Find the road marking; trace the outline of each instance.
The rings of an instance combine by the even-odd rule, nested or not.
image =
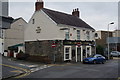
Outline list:
[[[9,72],[21,73],[23,72],[19,70],[13,70],[15,71],[11,71]]]
[[[29,69],[32,71],[30,72],[35,72],[39,70],[40,70],[51,67],[51,66],[44,65],[36,68]]]
[[[4,64],[0,64],[1,65],[8,67],[14,68],[15,69],[19,69],[25,72],[26,73],[19,76],[13,78],[19,78],[29,75],[31,72],[29,70],[22,68],[14,66]]]
[[[24,64],[20,64],[18,65],[24,66],[31,67],[29,68],[38,67],[38,65],[28,65]]]

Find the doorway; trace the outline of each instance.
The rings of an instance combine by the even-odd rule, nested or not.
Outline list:
[[[76,46],[76,62],[81,62],[83,59],[82,46],[80,47]]]

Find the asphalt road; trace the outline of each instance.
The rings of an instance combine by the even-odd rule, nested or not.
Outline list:
[[[11,58],[3,57],[2,58],[2,64],[1,62],[0,66],[2,66],[2,77],[3,79],[16,78],[22,78],[24,76],[28,75],[32,72],[35,72],[36,70],[36,68],[42,67],[46,65],[44,64],[40,64],[36,63],[38,64],[34,63],[20,60],[16,60],[12,58],[11,60]]]
[[[31,63],[23,61],[18,61],[20,60],[15,61],[10,59],[11,58],[4,58],[3,56],[2,61],[2,77],[4,77],[4,78],[9,76],[18,75],[15,77],[12,78],[30,78],[28,79],[33,78],[35,78],[39,80],[39,78],[103,78],[107,80],[109,80],[105,78],[116,78],[120,77],[119,73],[120,71],[119,67],[120,59],[109,60],[104,64],[83,64],[79,62],[80,63],[73,63],[57,64],[48,64],[48,65],[37,63],[38,64],[34,63]],[[16,74],[20,74],[21,73],[25,73],[21,75],[19,75]]]
[[[25,78],[117,78],[119,77],[118,74],[119,76],[118,71],[119,70],[118,67],[119,67],[118,64],[118,59],[113,59],[115,60],[110,60],[108,61],[104,64],[84,64],[80,63],[72,64],[67,64],[61,65],[63,64],[54,66],[44,69],[40,70],[36,72],[34,72],[29,75],[24,77]]]

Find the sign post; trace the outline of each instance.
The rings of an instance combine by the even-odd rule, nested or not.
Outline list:
[[[56,45],[54,41],[52,44],[52,48],[54,48],[53,58],[53,62],[55,65],[55,56],[56,58],[55,53],[56,50],[55,49]]]

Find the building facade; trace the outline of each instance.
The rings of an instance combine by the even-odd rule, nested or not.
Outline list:
[[[5,45],[4,38],[4,31],[9,28],[11,24],[14,19],[11,17],[4,16],[0,16],[0,53],[3,54],[4,52],[4,43]]]
[[[56,11],[44,8],[44,2],[37,1],[35,5],[35,9],[36,9],[33,15],[29,21],[26,28],[25,33],[25,52],[31,55],[42,56],[47,56],[51,61],[60,62],[68,61],[79,62],[83,60],[83,58],[87,57],[92,54],[96,52],[94,52],[95,44],[95,37],[94,39],[95,30],[80,18],[79,17],[79,11],[78,9],[74,9],[72,13],[72,15]]]
[[[109,42],[110,47],[110,51],[119,51],[120,53],[120,30],[116,30],[114,31],[113,32],[113,37],[110,37],[109,40],[107,38],[107,44]]]
[[[120,30],[109,31],[109,40],[108,40],[108,31],[97,31],[95,32],[96,46],[98,46],[99,45],[102,46],[104,48],[104,50],[107,53],[107,50],[108,50],[108,43],[109,43],[109,46],[110,47],[109,49],[111,53],[111,51],[113,51],[113,50],[116,51],[117,50],[117,51],[120,51],[119,49],[120,49],[120,42],[119,42],[119,37],[120,37]],[[109,41],[109,42],[108,42]]]
[[[107,42],[106,42],[108,35],[108,31],[96,31],[95,33],[96,45],[98,46],[99,45],[103,47],[105,49],[107,46]],[[113,31],[109,31],[109,37],[113,37]]]
[[[16,48],[18,52],[18,47],[16,45],[25,43],[24,42],[24,33],[25,27],[27,23],[23,18],[16,18],[18,19],[14,19],[12,23],[11,24],[11,25],[9,29],[4,30],[4,36],[5,34],[4,39],[4,44],[5,42],[4,47],[4,49],[7,50],[16,50]]]

